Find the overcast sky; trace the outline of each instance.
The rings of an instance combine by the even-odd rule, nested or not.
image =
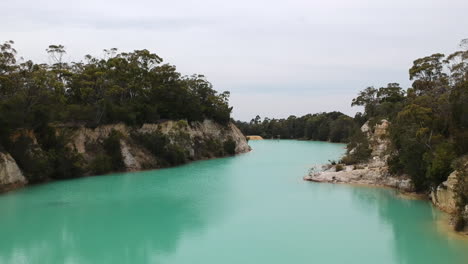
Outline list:
[[[437,52],[449,53],[457,49],[460,40],[468,37],[468,0],[331,0],[315,1],[281,0],[233,0],[229,1],[213,0],[184,1],[180,0],[115,0],[109,1],[87,0],[74,1],[66,0],[1,0],[0,5],[1,20],[0,27],[0,41],[14,40],[20,55],[38,62],[47,62],[47,56],[45,50],[49,44],[64,44],[67,50],[67,60],[81,60],[85,54],[101,55],[103,49],[116,47],[121,51],[131,51],[137,49],[149,49],[163,58],[165,62],[176,65],[181,74],[201,73],[205,75],[218,91],[231,91],[231,103],[234,107],[234,119],[249,120],[256,115],[272,117],[281,117],[336,110],[352,115],[359,109],[349,107],[351,100],[359,91],[367,86],[383,86],[390,82],[398,82],[405,87],[409,87],[408,70],[414,59]]]

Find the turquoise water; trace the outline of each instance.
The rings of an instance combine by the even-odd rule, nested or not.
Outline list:
[[[344,151],[344,145],[319,142],[295,141],[270,141],[252,141],[253,152],[234,157],[197,162],[175,168],[145,172],[93,177],[34,186],[0,196],[0,263],[250,263],[380,263],[468,263],[468,243],[439,230],[437,222],[443,215],[424,201],[400,199],[392,190],[384,189],[304,182],[302,177],[312,165],[325,163],[330,159],[337,159]]]

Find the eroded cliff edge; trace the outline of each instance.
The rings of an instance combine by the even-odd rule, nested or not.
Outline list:
[[[403,192],[414,193],[415,191],[414,185],[411,180],[407,175],[395,175],[390,173],[388,165],[390,141],[388,138],[388,131],[390,124],[387,120],[383,120],[373,127],[369,127],[369,122],[367,122],[361,127],[361,131],[367,136],[371,152],[370,159],[366,162],[353,165],[348,165],[336,164],[323,166],[322,170],[318,169],[312,170],[308,175],[303,178],[307,181],[331,183],[337,183],[367,185],[395,188]],[[456,193],[456,189],[458,185],[458,176],[460,172],[455,170],[449,175],[448,179],[432,190],[430,193],[421,195],[427,197],[437,208],[452,215],[452,224],[456,225],[456,218],[461,218],[465,226],[460,229],[468,235],[468,205],[461,205],[457,204]]]
[[[21,171],[12,156],[8,153],[0,146],[0,192],[6,190],[17,188],[22,186],[26,184],[27,182]]]
[[[50,126],[55,139],[59,138],[64,142],[65,154],[59,154],[68,157],[62,164],[56,164],[57,168],[65,170],[59,178],[68,178],[122,171],[135,171],[173,166],[192,161],[226,156],[248,152],[250,148],[244,135],[234,124],[230,123],[223,125],[210,120],[189,123],[183,120],[177,121],[168,121],[153,124],[144,124],[139,127],[131,127],[124,124],[116,124],[104,125],[92,128],[74,124],[56,124]],[[49,137],[40,136],[32,130],[20,130],[11,136],[12,146],[12,153],[8,153],[5,149],[0,147],[0,190],[6,191],[22,186],[30,182],[41,182],[56,179],[53,171],[47,174],[43,171],[55,169],[45,166],[45,170],[41,167],[53,154],[58,155],[53,151],[45,151],[46,145],[51,145]],[[40,177],[34,174],[41,174]]]

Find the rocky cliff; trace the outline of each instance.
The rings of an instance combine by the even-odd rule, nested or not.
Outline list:
[[[372,185],[396,188],[406,192],[410,192],[414,190],[413,184],[409,178],[405,176],[397,176],[389,174],[387,163],[390,141],[388,138],[388,128],[390,123],[386,120],[383,120],[371,128],[368,121],[361,127],[361,131],[368,137],[369,145],[371,152],[371,157],[367,162],[354,165],[350,165],[346,166],[341,164],[330,166],[323,171],[314,171],[310,174],[304,177],[305,180],[317,182],[345,183],[352,184]],[[349,152],[353,153],[354,149]]]
[[[15,161],[10,154],[3,151],[0,146],[0,191],[3,191],[11,189],[22,186],[27,183],[27,182],[21,171]]]
[[[187,154],[188,160],[197,160],[207,158],[219,157],[224,155],[213,149],[205,150],[205,144],[214,144],[220,146],[225,142],[232,140],[235,144],[235,150],[233,154],[245,153],[251,150],[245,137],[241,132],[234,124],[230,123],[226,126],[223,126],[210,120],[206,120],[202,122],[194,122],[190,125],[184,121],[167,121],[157,124],[145,124],[138,128],[130,127],[123,124],[106,125],[91,129],[92,128],[78,127],[73,129],[69,146],[84,157],[86,161],[90,161],[96,156],[98,147],[115,130],[123,136],[120,139],[120,151],[122,156],[126,171],[135,171],[143,169],[154,168],[159,167],[157,157],[143,144],[137,142],[132,137],[135,133],[144,134],[160,133],[168,138],[171,144],[181,146]],[[66,125],[61,128],[70,129]]]
[[[457,171],[453,171],[449,176],[447,180],[439,185],[435,190],[431,191],[431,199],[434,205],[446,212],[451,213],[455,213],[457,210],[456,201],[455,190],[457,183]]]
[[[433,204],[441,210],[446,212],[454,216],[452,220],[456,226],[458,224],[455,222],[462,220],[463,223],[459,223],[461,227],[458,227],[459,231],[463,231],[468,235],[468,204],[460,206],[457,200],[457,189],[461,183],[459,182],[459,178],[464,176],[460,172],[456,170],[451,173],[447,179],[434,189],[430,192],[430,198]]]
[[[40,136],[30,130],[21,130],[10,137],[13,144],[11,155],[0,148],[0,189],[10,189],[26,184],[28,179],[38,182],[53,179],[67,178],[106,173],[116,171],[134,171],[172,166],[196,160],[219,157],[248,152],[250,148],[245,137],[237,127],[231,123],[224,125],[209,120],[189,123],[182,121],[166,121],[155,124],[145,124],[139,127],[132,127],[122,124],[101,125],[95,128],[90,128],[74,124],[54,124],[51,128],[55,137],[63,139],[66,159],[58,166],[66,172],[55,178],[54,169],[61,157],[57,157],[57,150],[49,151],[43,147],[51,142],[50,137]],[[36,177],[35,172],[43,173],[41,171],[50,171],[44,176]],[[66,175],[68,171],[73,171],[74,175]],[[50,162],[52,166],[42,166]],[[36,169],[40,165],[46,169]],[[15,154],[19,158],[15,163]]]

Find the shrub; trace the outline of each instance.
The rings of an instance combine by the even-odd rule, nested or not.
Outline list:
[[[465,226],[465,222],[464,218],[460,215],[456,215],[458,216],[455,216],[454,221],[454,230],[458,232],[463,230]]]
[[[403,173],[404,169],[404,167],[401,163],[397,154],[391,154],[387,160],[387,163],[389,167],[389,172],[392,174],[399,174]]]
[[[224,142],[223,145],[224,152],[230,155],[234,155],[235,153],[236,146],[236,142],[231,138],[230,138]]]
[[[357,159],[352,155],[350,155],[348,154],[341,158],[342,159],[338,162],[345,164],[346,165],[352,165],[358,163]]]
[[[115,130],[112,130],[109,136],[103,142],[104,149],[108,157],[110,157],[112,170],[122,170],[124,167],[123,159],[120,147],[120,141],[122,137],[121,133]]]
[[[223,145],[220,141],[216,139],[209,138],[205,140],[205,142],[206,150],[208,151],[208,155],[211,156],[217,157],[218,156],[223,156]]]
[[[25,177],[31,182],[37,182],[42,181],[48,178],[52,175],[54,169],[53,164],[50,159],[46,152],[42,151],[38,146],[34,144],[32,139],[28,136],[21,135],[13,142],[12,142],[8,149],[9,152],[13,157],[23,172]]]
[[[353,170],[364,169],[364,167],[359,165],[354,165],[353,168]]]
[[[177,145],[170,144],[172,145],[167,146],[166,150],[163,156],[164,160],[168,162],[171,165],[179,165],[184,163],[187,161],[186,157],[186,153],[183,148]]]
[[[361,162],[367,162],[370,157],[372,151],[369,146],[369,141],[366,135],[360,131],[358,131],[351,137],[350,142],[347,146],[347,153],[341,160],[342,163],[349,165],[355,164]]]
[[[73,178],[82,176],[84,172],[83,167],[83,157],[68,147],[66,141],[68,143],[67,130],[58,130],[50,126],[46,126],[44,127],[40,127],[37,132],[37,138],[43,150],[48,157],[50,164],[53,168],[50,177],[56,179],[60,179]]]
[[[105,154],[100,154],[92,161],[89,167],[90,171],[94,174],[104,174],[112,171],[113,170],[112,159],[111,157]]]
[[[169,145],[170,141],[168,137],[159,131],[154,131],[156,132],[148,133],[132,133],[131,136],[134,139],[142,146],[144,147],[157,157],[161,157],[165,152],[166,146]]]
[[[438,145],[432,153],[426,153],[424,157],[429,165],[426,172],[426,176],[431,183],[435,186],[439,185],[441,183],[446,180],[448,176],[453,170],[451,167],[451,163],[455,158],[455,152],[453,146],[449,142],[445,142]]]
[[[176,127],[179,129],[184,129],[188,127],[189,125],[187,121],[185,120],[179,120],[178,122],[177,120]]]
[[[139,144],[150,151],[155,157],[159,159],[161,166],[174,165],[179,165],[187,162],[187,154],[184,148],[179,145],[175,144],[171,144],[168,136],[159,131],[157,131],[150,133],[133,133],[132,136]]]
[[[342,164],[338,164],[335,166],[335,170],[336,172],[344,170],[344,166]]]

